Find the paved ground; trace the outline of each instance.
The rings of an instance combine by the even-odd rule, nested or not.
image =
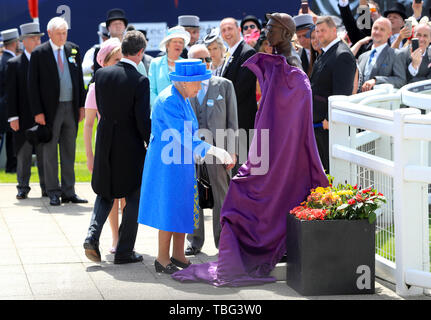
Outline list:
[[[195,283],[191,284],[182,284],[172,279],[167,275],[156,273],[153,265],[157,250],[157,230],[140,225],[135,249],[144,256],[143,264],[113,265],[113,256],[108,252],[111,242],[110,229],[107,224],[101,236],[102,264],[91,263],[85,256],[82,244],[86,235],[95,196],[89,184],[76,184],[77,194],[90,200],[88,205],[76,205],[68,204],[57,207],[50,206],[47,198],[41,198],[39,187],[33,184],[29,199],[19,201],[15,199],[16,189],[12,184],[0,184],[0,299],[107,299],[208,300],[258,300],[269,299],[273,300],[296,299],[371,299],[375,300],[402,299],[388,287],[380,282],[376,282],[376,295],[346,296],[302,297],[282,281],[266,285],[237,288],[216,288],[206,284]],[[207,240],[202,253],[191,259],[193,263],[198,263],[216,260],[217,251],[213,244],[210,212],[209,210],[205,221]]]

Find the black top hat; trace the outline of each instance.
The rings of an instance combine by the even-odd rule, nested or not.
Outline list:
[[[128,25],[128,21],[126,17],[125,18],[125,14],[124,10],[116,8],[117,9],[112,9],[108,11],[107,15],[106,26],[108,28],[111,22],[115,20],[120,20],[124,21],[126,27]]]
[[[393,7],[389,9],[384,12],[384,17],[386,17],[391,13],[396,13],[400,15],[403,19],[407,19],[406,9],[405,8],[403,4],[396,2]]]
[[[243,27],[243,25],[248,21],[253,21],[257,26],[260,31],[262,28],[261,22],[260,22],[258,18],[252,15],[247,15],[247,16],[243,18],[240,25],[242,31]]]
[[[49,142],[52,138],[52,132],[48,126],[44,125],[36,125],[31,128],[26,130],[25,133],[26,138],[29,143],[33,145],[37,145],[41,143],[45,143]]]

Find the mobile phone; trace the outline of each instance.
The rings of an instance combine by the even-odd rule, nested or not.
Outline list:
[[[410,41],[412,41],[412,52],[413,52],[417,49],[419,48],[419,40],[418,38],[414,38]]]
[[[415,3],[420,4],[422,1],[423,0],[415,0]]]
[[[410,30],[412,30],[412,21],[407,19],[405,19],[405,26]]]
[[[307,14],[308,12],[308,0],[301,0],[301,10],[303,14]]]

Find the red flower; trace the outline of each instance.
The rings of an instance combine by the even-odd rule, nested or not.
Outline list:
[[[356,200],[354,199],[350,199],[349,201],[348,199],[348,204],[351,205],[355,204],[356,202]]]
[[[383,196],[383,194],[382,193],[378,193],[378,196]]]
[[[357,184],[352,188],[355,190],[357,189]]]

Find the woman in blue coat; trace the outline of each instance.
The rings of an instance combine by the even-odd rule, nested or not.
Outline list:
[[[166,37],[159,43],[159,49],[163,52],[167,52],[163,56],[152,59],[149,69],[148,77],[150,81],[150,103],[153,107],[156,98],[163,90],[171,84],[169,77],[169,72],[175,70],[175,61],[182,59],[180,56],[183,50],[188,44],[190,40],[190,35],[182,26],[177,26],[168,30]]]
[[[198,226],[199,213],[197,188],[195,172],[195,159],[204,158],[207,153],[213,155],[227,165],[227,171],[233,167],[232,158],[225,150],[212,146],[202,140],[197,136],[198,122],[188,99],[197,95],[201,87],[201,81],[211,78],[211,71],[206,71],[206,65],[200,60],[190,59],[176,61],[175,66],[175,71],[169,74],[173,84],[161,92],[153,105],[151,118],[152,124],[150,142],[147,151],[142,180],[138,222],[159,229],[159,249],[155,264],[156,271],[172,274],[180,269],[176,267],[186,268],[191,264],[184,255],[184,247],[185,233],[193,233],[194,228]],[[171,238],[173,241],[173,250],[171,259],[169,254]]]

